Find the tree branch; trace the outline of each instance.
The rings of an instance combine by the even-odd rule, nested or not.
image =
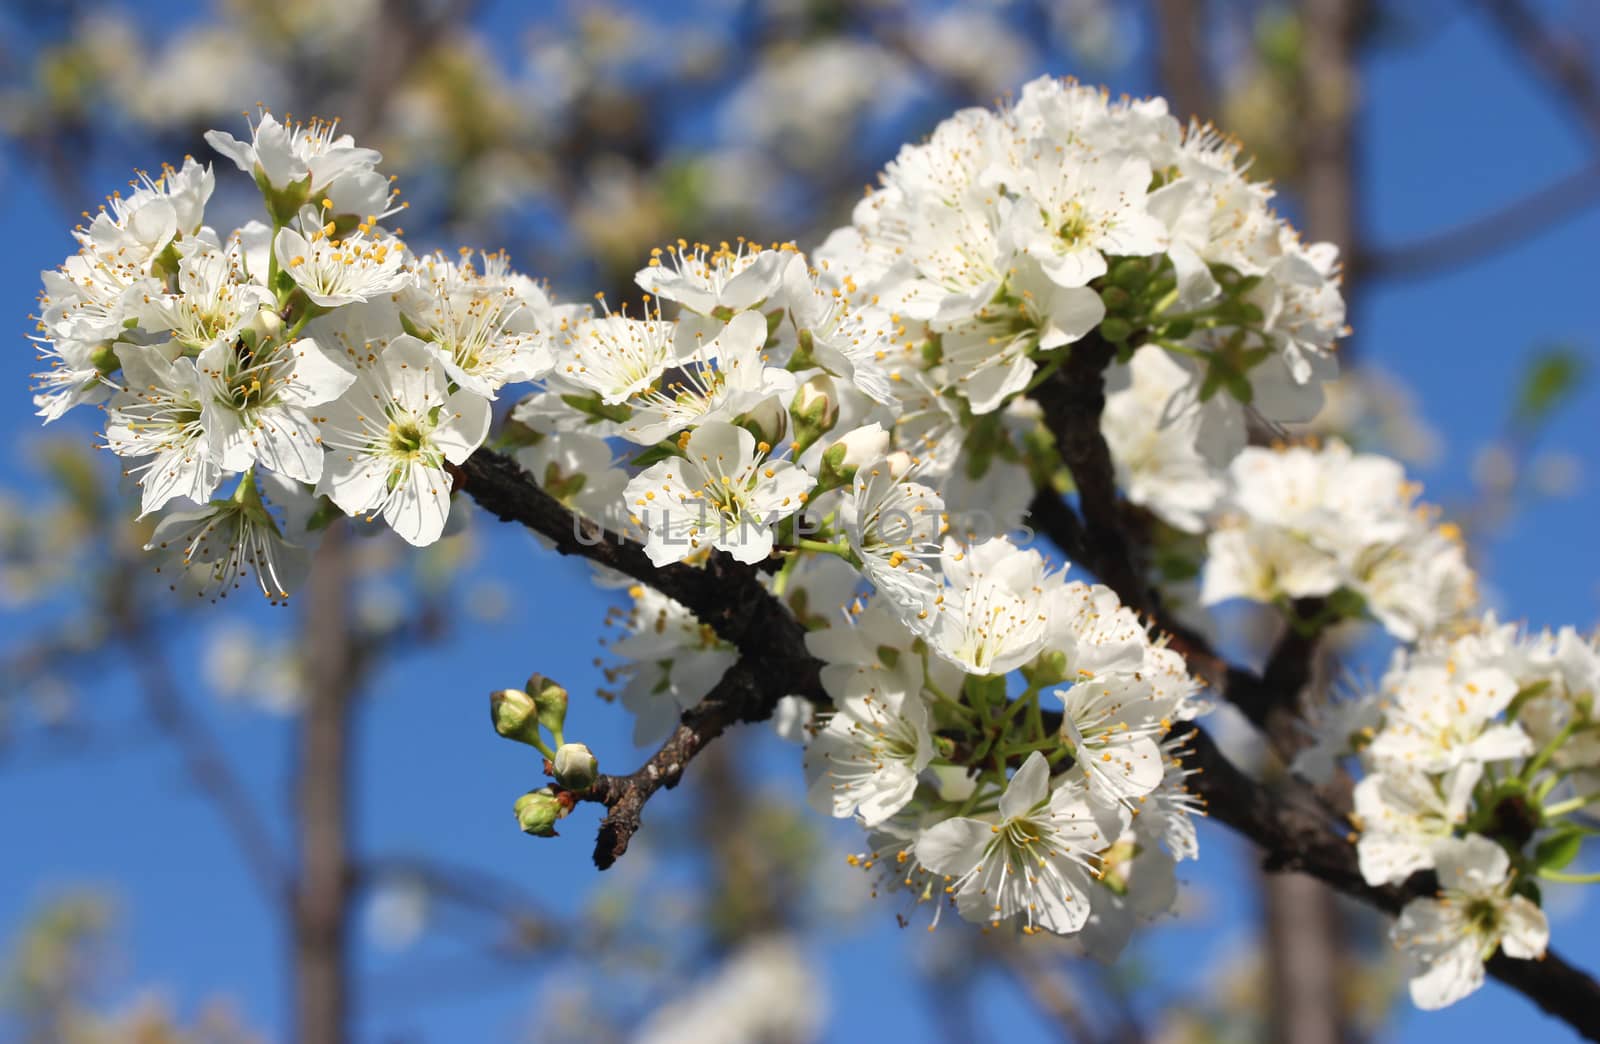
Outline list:
[[[1555,226],[1600,202],[1600,163],[1592,163],[1492,213],[1420,238],[1410,243],[1375,249],[1363,255],[1362,271],[1373,278],[1400,279],[1423,278],[1467,266],[1485,256],[1514,245]]]
[[[1488,14],[1522,56],[1526,64],[1542,76],[1587,125],[1593,134],[1600,138],[1600,79],[1570,34],[1557,34],[1547,29],[1534,9],[1522,0],[1485,0],[1484,5]]]
[[[610,535],[593,523],[577,519],[510,459],[482,449],[462,467],[463,486],[483,507],[505,520],[522,523],[552,541],[561,553],[578,555],[619,570],[679,600],[741,649],[743,657],[698,705],[686,711],[675,733],[636,772],[625,776],[602,776],[580,799],[606,805],[594,859],[604,869],[624,853],[639,827],[644,806],[658,791],[676,785],[690,760],[731,725],[769,718],[781,698],[792,693],[823,701],[818,672],[821,665],[806,652],[801,627],[774,596],[761,587],[754,570],[714,555],[704,569],[678,565],[655,570],[638,543]],[[1369,887],[1360,873],[1355,850],[1342,823],[1307,787],[1289,779],[1272,791],[1241,773],[1197,726],[1182,723],[1174,733],[1186,737],[1190,789],[1204,802],[1207,813],[1262,847],[1268,869],[1300,871],[1391,914],[1428,886],[1425,878],[1409,882],[1410,889]],[[1104,392],[1100,372],[1112,357],[1108,349],[1089,346],[1072,372],[1095,364],[1088,392],[1067,390],[1053,393],[1051,410],[1066,404],[1090,407],[1083,416],[1053,416],[1052,429],[1079,465],[1074,477],[1100,520],[1083,527],[1092,542],[1111,532],[1123,560],[1129,554],[1115,523],[1116,503],[1109,454],[1097,425]],[[1540,961],[1515,961],[1499,955],[1488,964],[1491,973],[1585,1035],[1600,1041],[1600,984],[1552,952]],[[1225,686],[1268,684],[1238,668],[1221,667]],[[1223,663],[1200,641],[1190,662],[1211,657],[1210,671]],[[1059,527],[1068,516],[1038,501],[1042,516]],[[1068,529],[1062,539],[1077,540]]]
[[[1289,779],[1272,790],[1248,777],[1222,755],[1208,735],[1190,723],[1175,728],[1173,735],[1188,735],[1184,763],[1193,773],[1189,778],[1190,789],[1205,802],[1207,814],[1256,843],[1263,851],[1268,871],[1295,871],[1311,875],[1342,893],[1395,916],[1411,898],[1434,893],[1429,875],[1416,875],[1403,886],[1368,886],[1360,871],[1355,848],[1337,822],[1329,819],[1307,787]],[[1489,973],[1591,1040],[1600,1040],[1600,983],[1550,950],[1541,960],[1516,960],[1498,953],[1488,964]]]
[[[1105,403],[1104,372],[1116,355],[1114,345],[1094,333],[1072,345],[1060,370],[1032,393],[1044,412],[1045,422],[1055,439],[1057,449],[1078,490],[1083,522],[1081,533],[1066,537],[1079,547],[1079,556],[1130,608],[1142,613],[1150,607],[1147,587],[1141,579],[1125,536],[1125,523],[1110,452],[1098,425]],[[1057,523],[1070,530],[1061,512],[1051,512]]]
[[[607,869],[626,852],[633,835],[639,829],[644,806],[659,789],[676,787],[689,761],[730,726],[739,722],[754,722],[770,718],[780,698],[800,690],[781,672],[762,659],[746,658],[733,665],[705,698],[684,713],[673,735],[634,773],[624,776],[602,775],[591,789],[577,798],[604,804],[608,811],[600,826],[593,858],[598,869]],[[814,693],[804,694],[823,699],[819,685]]]
[[[1600,161],[1592,161],[1580,169],[1489,214],[1402,245],[1365,252],[1362,271],[1388,279],[1424,277],[1460,267],[1552,227],[1600,202]],[[1583,122],[1592,136],[1600,140],[1600,77],[1568,37],[1550,31],[1536,12],[1522,0],[1483,0],[1486,14],[1529,68],[1542,77]]]
[[[680,563],[660,568],[653,566],[640,543],[609,532],[597,523],[574,514],[541,487],[510,457],[481,448],[461,467],[462,488],[486,510],[505,521],[518,522],[551,541],[560,554],[581,556],[653,587],[685,606],[743,654],[775,661],[777,667],[792,670],[797,691],[815,687],[815,668],[805,650],[803,627],[761,583],[756,568],[738,564],[722,552],[713,553],[703,568]]]

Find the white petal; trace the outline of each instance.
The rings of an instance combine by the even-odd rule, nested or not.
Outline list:
[[[1049,768],[1047,760],[1041,752],[1035,750],[1014,774],[1000,800],[999,809],[1002,819],[1009,820],[1026,814],[1044,802],[1049,795]]]

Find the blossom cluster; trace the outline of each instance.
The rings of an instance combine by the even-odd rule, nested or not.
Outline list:
[[[1073,488],[1055,433],[1029,393],[1069,376],[1074,352],[1104,360],[1102,429],[1118,484],[1158,553],[1140,564],[1167,593],[1197,578],[1201,606],[1239,597],[1277,606],[1300,629],[1366,615],[1418,649],[1398,659],[1381,696],[1351,704],[1300,767],[1332,766],[1359,736],[1362,870],[1376,881],[1434,868],[1447,891],[1402,920],[1402,944],[1431,955],[1419,1001],[1453,1000],[1474,965],[1462,952],[1533,952],[1526,871],[1588,798],[1584,740],[1594,685],[1573,638],[1525,639],[1489,627],[1450,643],[1475,598],[1460,539],[1423,507],[1396,463],[1344,447],[1259,445],[1318,409],[1345,318],[1334,249],[1301,243],[1229,139],[1173,118],[1161,100],[1128,101],[1068,82],[1041,78],[1001,110],[962,110],[896,156],[846,225],[808,254],[794,244],[672,242],[641,260],[638,304],[559,303],[500,254],[416,254],[386,222],[401,210],[376,155],[323,121],[289,125],[262,113],[246,142],[216,131],[207,139],[259,188],[266,218],[222,234],[204,223],[214,172],[194,160],[140,181],[75,232],[80,251],[45,277],[36,339],[49,362],[34,399],[47,422],[84,403],[104,408],[104,445],[125,463],[172,586],[213,598],[252,581],[274,602],[288,597],[322,528],[340,514],[378,520],[414,546],[449,532],[461,466],[489,440],[495,402],[509,406],[495,443],[576,518],[638,541],[653,566],[702,566],[716,553],[748,565],[805,630],[829,706],[791,696],[778,709],[779,732],[801,744],[812,804],[867,831],[859,864],[884,888],[980,923],[1075,936],[1095,955],[1115,956],[1137,922],[1172,906],[1176,864],[1198,854],[1177,726],[1205,710],[1184,660],[1109,590],[1048,561],[1019,529],[1036,494]],[[643,745],[663,739],[738,659],[717,633],[664,593],[596,566],[599,581],[629,590],[610,677]],[[565,738],[566,690],[539,678],[494,697],[496,728],[544,752],[556,781],[517,801],[523,829],[545,835],[599,776],[595,755]],[[1532,824],[1519,841],[1505,827],[1513,782]]]
[[[1200,598],[1206,606],[1235,598],[1270,603],[1318,600],[1353,613],[1367,611],[1398,639],[1409,641],[1452,629],[1464,621],[1476,602],[1475,579],[1455,526],[1437,521],[1437,509],[1413,503],[1417,490],[1393,459],[1372,454],[1354,454],[1342,442],[1332,441],[1321,447],[1248,448],[1232,461],[1222,517],[1208,536],[1208,556]]]
[[[502,256],[416,256],[381,221],[399,210],[375,151],[359,147],[331,123],[285,124],[263,113],[247,143],[213,130],[207,140],[259,186],[270,222],[252,221],[224,236],[204,223],[214,172],[195,161],[142,178],[75,232],[80,251],[45,277],[36,338],[52,367],[40,375],[34,401],[47,422],[83,403],[105,403],[104,442],[138,484],[143,515],[160,514],[150,546],[166,553],[173,586],[216,597],[253,579],[272,601],[287,599],[329,509],[382,519],[408,542],[423,546],[440,538],[450,511],[451,466],[463,462],[488,436],[492,399],[507,382],[531,380],[552,365],[551,339],[561,319],[537,284],[511,271]]]
[[[1327,779],[1340,759],[1357,760],[1363,773],[1353,795],[1360,869],[1373,885],[1401,883],[1422,870],[1437,873],[1440,897],[1412,900],[1395,928],[1395,938],[1414,966],[1410,992],[1420,1007],[1450,1005],[1482,984],[1484,961],[1498,949],[1515,958],[1542,955],[1549,935],[1537,880],[1587,881],[1566,871],[1592,830],[1582,815],[1600,796],[1600,725],[1593,706],[1600,691],[1600,639],[1582,637],[1572,628],[1532,634],[1490,616],[1455,638],[1437,638],[1398,653],[1376,689],[1324,708],[1312,744],[1297,759],[1296,770],[1314,779]]]

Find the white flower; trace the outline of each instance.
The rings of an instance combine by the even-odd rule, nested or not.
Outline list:
[[[1101,854],[1102,887],[1094,893],[1090,916],[1073,940],[1098,962],[1111,963],[1120,958],[1139,923],[1150,921],[1172,910],[1178,898],[1176,859],[1152,839],[1135,835],[1118,841]]]
[[[556,364],[551,344],[559,322],[545,292],[525,276],[511,271],[504,255],[483,255],[481,273],[467,255],[458,264],[439,253],[419,260],[414,269],[415,282],[402,292],[399,304],[409,332],[436,347],[449,376],[460,386],[492,400],[503,385],[534,380],[548,373]]]
[[[208,384],[193,360],[183,357],[168,359],[168,350],[161,346],[144,348],[124,344],[117,353],[122,362],[124,389],[109,404],[106,426],[106,445],[121,457],[150,458],[147,462],[129,469],[141,488],[141,514],[149,514],[176,496],[204,504],[219,485],[224,473],[220,444],[209,436],[203,421]]]
[[[1099,293],[1086,287],[1062,287],[1045,278],[1038,264],[1018,263],[1012,267],[998,299],[984,299],[970,317],[954,322],[935,321],[932,325],[941,332],[942,358],[947,365],[957,391],[967,399],[974,414],[986,414],[1000,408],[1011,395],[1024,391],[1038,369],[1031,353],[1060,348],[1082,338],[1102,322],[1106,312]]]
[[[318,489],[348,514],[380,514],[401,537],[420,547],[439,539],[449,514],[452,478],[445,464],[462,464],[487,436],[491,411],[486,399],[465,390],[449,391],[447,378],[436,356],[418,340],[405,334],[389,343],[371,364],[362,368],[349,392],[327,408],[322,430],[328,456]]]
[[[1360,868],[1369,885],[1404,882],[1412,873],[1433,867],[1439,844],[1453,837],[1456,828],[1464,824],[1472,798],[1473,789],[1483,772],[1480,764],[1466,763],[1438,778],[1403,768],[1366,775],[1354,788],[1354,809],[1362,831],[1357,846]]]
[[[839,708],[809,745],[805,757],[809,800],[816,810],[841,818],[857,814],[865,827],[876,827],[909,803],[916,789],[918,774],[927,767],[934,753],[927,712],[920,695],[921,677],[920,663],[908,655],[895,669],[856,668],[843,683],[837,680],[829,690]]]
[[[683,456],[660,461],[630,481],[624,493],[630,509],[647,532],[646,552],[657,567],[679,561],[712,547],[729,552],[738,562],[756,563],[769,556],[773,545],[772,524],[799,510],[816,482],[805,470],[787,461],[769,459],[770,446],[760,445],[747,430],[725,422],[711,422],[694,429],[683,444]]]
[[[1394,927],[1393,938],[1410,965],[1410,994],[1417,1007],[1430,1010],[1448,1006],[1476,991],[1484,981],[1484,962],[1499,949],[1512,958],[1528,960],[1543,956],[1550,936],[1545,913],[1529,899],[1512,893],[1513,879],[1508,855],[1500,845],[1477,834],[1439,846],[1437,854],[1437,871],[1441,888],[1437,898],[1417,898],[1407,904]]]
[[[129,196],[113,195],[85,229],[76,230],[75,235],[90,253],[118,267],[137,266],[143,275],[149,273],[151,264],[175,238],[194,235],[201,229],[204,207],[213,189],[214,179],[209,166],[203,167],[191,158],[178,172],[167,166],[156,179],[142,173]]]
[[[1115,593],[1108,587],[1075,582],[1050,585],[1046,608],[1048,617],[1044,655],[1060,657],[1060,668],[1069,682],[1090,681],[1106,673],[1132,673],[1146,667],[1150,647],[1148,635],[1135,612],[1123,606]]]
[[[1158,840],[1174,860],[1198,859],[1199,850],[1195,819],[1205,814],[1204,802],[1188,788],[1186,779],[1196,771],[1185,767],[1182,760],[1187,736],[1178,739],[1164,739],[1161,745],[1165,771],[1161,784],[1144,799],[1137,822],[1137,830],[1144,836]]]
[[[611,652],[632,662],[624,668],[628,679],[619,696],[623,706],[635,715],[634,743],[641,746],[658,742],[670,734],[682,711],[698,704],[738,659],[737,652],[719,640],[710,628],[702,624],[687,608],[647,586],[636,585],[628,589],[634,605],[621,622],[626,634],[610,644]]]
[[[351,135],[338,133],[337,122],[315,119],[306,124],[280,123],[271,113],[263,112],[252,130],[252,141],[245,144],[224,131],[210,130],[205,135],[206,141],[220,153],[233,161],[240,170],[279,191],[303,184],[306,195],[319,194],[341,176],[371,172],[382,156],[375,150],[357,147]]]
[[[175,339],[192,348],[202,349],[219,340],[233,340],[263,309],[272,309],[275,304],[274,294],[263,284],[252,281],[244,266],[242,250],[236,240],[226,251],[198,242],[194,248],[180,251],[176,294],[163,294],[153,299],[143,310],[140,326],[153,332],[170,331]],[[269,323],[277,319],[274,313],[267,318]]]
[[[932,488],[911,480],[892,458],[886,457],[857,469],[850,494],[840,506],[841,521],[851,548],[860,559],[862,571],[880,592],[902,608],[921,610],[937,595],[941,584],[936,568],[941,546],[943,501]]]
[[[930,607],[920,613],[911,624],[926,635],[931,650],[974,675],[1006,674],[1036,656],[1046,640],[1047,605],[1045,563],[1036,551],[1016,548],[1003,538],[995,538],[965,550],[949,543],[943,556],[942,567],[946,583],[943,594],[936,596]]]
[[[1377,699],[1362,693],[1344,698],[1333,698],[1312,703],[1306,710],[1305,727],[1310,742],[1296,753],[1290,767],[1295,774],[1319,786],[1332,780],[1337,772],[1339,759],[1366,745],[1381,723],[1382,711]]]
[[[1007,187],[1022,196],[1018,206],[1012,209],[1007,235],[1022,250],[1037,260],[1048,278],[1062,287],[1082,287],[1107,272],[1106,256],[1144,256],[1164,251],[1168,238],[1166,226],[1147,210],[1146,200],[1152,173],[1149,160],[1126,153],[1103,152],[1085,144],[1040,140],[1027,142],[1014,170],[1006,170]]]
[[[1476,576],[1467,561],[1466,551],[1457,529],[1449,523],[1434,526],[1423,512],[1413,512],[1411,532],[1392,544],[1364,549],[1351,563],[1351,588],[1363,596],[1371,613],[1393,636],[1408,642],[1460,626],[1477,603]]]
[[[1000,800],[997,818],[955,817],[933,825],[916,840],[916,857],[932,871],[951,879],[946,891],[954,896],[960,914],[972,921],[998,923],[1021,915],[1027,931],[1039,927],[1062,935],[1080,930],[1089,915],[1095,852],[1105,845],[1081,789],[1066,782],[1052,789],[1048,765],[1042,753],[1033,752],[1013,776]]]
[[[1405,534],[1412,488],[1408,487],[1402,467],[1396,461],[1373,454],[1354,454],[1343,442],[1331,440],[1321,448],[1294,446],[1278,449],[1251,447],[1240,453],[1230,467],[1235,505],[1252,520],[1294,533],[1320,549],[1336,555],[1351,547],[1389,542]]]
[[[610,445],[602,438],[579,432],[565,432],[557,436],[545,436],[535,444],[517,449],[515,458],[533,477],[538,484],[565,506],[583,516],[599,522],[612,532],[625,532],[627,520],[623,491],[630,477],[626,471],[616,466]]]
[[[652,318],[637,320],[624,315],[608,313],[602,316],[585,317],[573,324],[566,343],[571,358],[560,364],[557,372],[565,379],[598,395],[605,405],[618,405],[653,385],[667,369],[688,358],[698,346],[685,331],[681,337],[678,324],[661,320],[658,313]]]
[[[200,353],[195,363],[204,383],[204,409],[201,424],[223,468],[229,471],[242,471],[258,463],[289,478],[314,484],[322,475],[323,459],[319,422],[310,408],[328,403],[342,395],[356,380],[354,371],[314,339],[303,337],[288,343],[265,339],[252,348],[241,342],[217,341]]]
[[[1133,809],[1137,801],[1158,788],[1166,774],[1160,740],[1171,726],[1178,700],[1156,696],[1151,683],[1135,673],[1110,672],[1054,692],[1063,701],[1061,743],[1073,752],[1075,767],[1083,772],[1090,794],[1106,804]]]
[[[873,401],[887,406],[896,402],[892,384],[904,367],[916,367],[915,347],[909,343],[895,344],[893,319],[888,312],[871,304],[854,302],[853,295],[858,288],[849,274],[842,286],[822,271],[813,271],[798,254],[790,263],[785,276],[785,293],[797,339],[803,344],[808,343],[812,360],[828,373],[841,378]]]
[[[739,312],[712,340],[699,347],[669,375],[627,399],[634,416],[621,424],[620,433],[640,445],[651,445],[683,429],[712,420],[730,421],[773,395],[786,395],[794,389],[794,375],[779,367],[768,366],[763,353],[767,338],[767,322],[759,312]]]
[[[172,576],[171,588],[215,601],[240,587],[253,570],[256,584],[272,604],[285,601],[302,580],[308,566],[307,555],[286,538],[283,523],[271,516],[253,475],[245,475],[231,498],[207,502],[204,506],[168,514],[159,522],[145,550],[162,552],[168,559],[167,574]]]
[[[1116,466],[1117,484],[1131,502],[1145,507],[1172,526],[1194,534],[1202,531],[1207,517],[1227,490],[1223,478],[1199,450],[1202,408],[1195,395],[1196,388],[1189,372],[1158,347],[1146,346],[1136,350],[1126,368],[1119,367],[1108,378],[1108,386],[1125,380],[1125,387],[1108,391],[1100,425]]]
[[[1324,596],[1338,589],[1345,576],[1335,557],[1314,547],[1282,528],[1249,523],[1222,527],[1212,531],[1207,538],[1207,558],[1200,593],[1201,604],[1208,607],[1237,597],[1269,604],[1284,596],[1295,598]]]
[[[326,309],[366,301],[396,293],[411,283],[412,276],[407,267],[407,255],[403,244],[393,236],[373,230],[366,224],[335,239],[333,221],[307,231],[287,226],[278,232],[274,247],[279,266],[312,301]]]
[[[37,340],[40,358],[49,361],[49,368],[33,374],[32,399],[38,416],[47,424],[58,419],[71,409],[79,405],[101,402],[113,394],[114,386],[104,380],[95,360],[97,346],[81,341],[61,341]]]
[[[1502,669],[1487,667],[1455,672],[1448,663],[1408,663],[1402,653],[1382,681],[1385,723],[1367,750],[1380,766],[1394,765],[1426,772],[1446,772],[1466,762],[1493,762],[1532,755],[1532,741],[1517,723],[1497,720],[1519,691],[1516,681]]]
[[[799,942],[785,935],[768,934],[746,941],[700,981],[690,985],[644,1019],[631,1039],[637,1044],[747,1044],[758,1041],[800,1043],[820,1040],[828,1009],[826,981]],[[604,1003],[598,994],[592,1000]]]
[[[648,266],[637,273],[635,281],[644,290],[660,298],[673,301],[700,315],[728,319],[735,313],[759,307],[779,291],[787,264],[798,255],[791,247],[764,250],[741,239],[734,247],[723,241],[715,250],[705,244],[690,245],[682,240],[664,250],[653,248]]]
[[[1207,606],[1236,596],[1264,602],[1328,595],[1341,588],[1362,596],[1371,614],[1395,636],[1409,641],[1459,622],[1475,600],[1475,583],[1453,526],[1436,523],[1436,511],[1412,505],[1417,492],[1396,461],[1370,454],[1354,454],[1342,442],[1332,441],[1320,448],[1244,449],[1229,467],[1234,508],[1208,537],[1209,556],[1201,599]]]

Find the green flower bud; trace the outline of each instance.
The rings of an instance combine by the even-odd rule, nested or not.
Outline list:
[[[531,697],[537,709],[537,723],[551,733],[558,745],[563,742],[563,732],[568,703],[568,693],[566,689],[554,681],[536,673],[530,676],[526,685],[526,691]]]
[[[535,746],[543,746],[538,729],[538,711],[534,700],[527,692],[513,689],[504,689],[491,694],[491,715],[496,731],[504,737]]]
[[[1133,326],[1128,320],[1112,316],[1103,320],[1100,326],[1100,333],[1108,341],[1115,343],[1125,341],[1133,333]]]
[[[1043,686],[1057,684],[1066,679],[1066,655],[1058,650],[1049,650],[1041,655],[1031,664],[1023,668],[1024,677],[1034,686]]]
[[[557,748],[553,761],[553,771],[557,784],[565,789],[580,792],[592,787],[598,775],[598,761],[587,746],[581,743],[566,743]]]
[[[1113,266],[1109,274],[1109,282],[1122,289],[1131,291],[1141,288],[1148,280],[1150,272],[1149,268],[1143,260],[1138,258],[1124,258]]]
[[[545,837],[558,836],[553,825],[570,811],[570,807],[562,801],[551,787],[547,786],[525,794],[518,798],[514,806],[519,825],[523,831],[531,835]]]
[[[111,374],[120,368],[122,364],[114,349],[109,345],[100,345],[93,349],[91,356],[91,361],[100,374]]]
[[[1132,295],[1126,290],[1116,286],[1111,286],[1104,289],[1101,293],[1103,303],[1108,312],[1121,312],[1133,301]]]

